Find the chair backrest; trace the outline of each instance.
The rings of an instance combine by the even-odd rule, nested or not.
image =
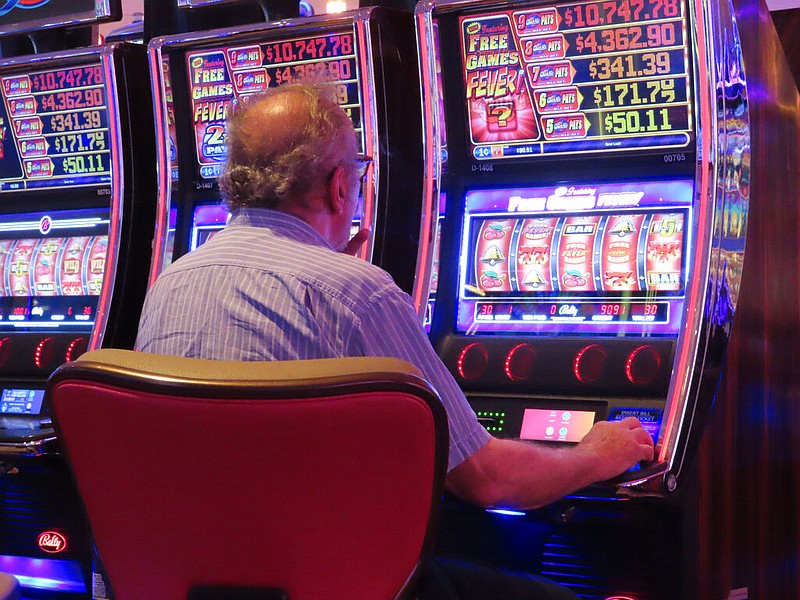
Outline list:
[[[241,363],[169,357],[121,350],[96,350],[58,369],[48,381],[48,400],[55,427],[82,496],[98,551],[117,600],[177,600],[197,585],[285,589],[291,600],[362,600],[404,597],[430,549],[443,488],[448,446],[447,420],[436,393],[410,364],[395,359],[355,358],[253,363]]]

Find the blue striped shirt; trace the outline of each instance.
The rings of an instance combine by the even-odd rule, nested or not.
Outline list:
[[[394,356],[416,365],[441,396],[449,417],[450,441],[449,466],[450,470],[488,442],[490,436],[480,424],[460,389],[431,346],[407,294],[401,291],[385,271],[360,259],[337,253],[315,229],[296,217],[281,212],[262,209],[236,210],[225,228],[197,250],[181,258],[163,272],[148,293],[140,321],[136,347],[143,352],[219,360],[252,361],[307,359],[353,356]]]

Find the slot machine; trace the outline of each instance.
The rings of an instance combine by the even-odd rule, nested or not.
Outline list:
[[[120,0],[6,0],[0,8],[0,32],[2,36],[3,56],[7,57],[11,54],[21,54],[20,47],[26,44],[31,53],[38,52],[29,43],[43,43],[48,46],[75,46],[77,38],[86,38],[86,34],[92,35],[94,27],[102,23],[117,21],[122,19],[122,8]],[[37,50],[44,51],[43,47]]]
[[[557,3],[488,1],[419,3],[416,12],[423,99],[425,175],[418,276],[414,299],[421,314],[432,312],[430,335],[435,348],[464,390],[481,423],[495,435],[563,446],[577,443],[597,421],[637,416],[657,444],[656,460],[548,508],[521,514],[516,520],[457,507],[444,520],[457,541],[443,549],[470,558],[492,559],[519,570],[537,570],[590,598],[625,597],[669,600],[685,596],[686,523],[679,484],[698,442],[718,384],[739,292],[749,200],[749,127],[747,93],[735,19],[730,4],[663,0],[599,0]],[[428,285],[438,256],[436,292],[432,297]]]
[[[18,576],[25,593],[51,598],[86,594],[91,563],[91,540],[85,525],[78,496],[65,465],[43,401],[46,380],[55,368],[88,350],[103,347],[132,348],[146,288],[155,216],[155,149],[151,105],[140,100],[149,91],[147,58],[144,46],[113,44],[0,59],[0,569]],[[55,1],[49,10],[64,6]]]
[[[217,180],[225,160],[225,119],[232,106],[245,97],[274,86],[320,76],[329,80],[342,107],[352,118],[361,151],[374,159],[363,189],[361,208],[354,219],[353,230],[370,227],[372,234],[360,251],[360,258],[380,264],[407,291],[412,290],[417,243],[421,168],[419,132],[407,123],[419,123],[418,79],[412,14],[375,7],[334,15],[300,18],[155,38],[149,44],[151,72],[161,74],[154,81],[157,138],[170,141],[159,148],[159,200],[157,246],[154,253],[151,282],[170,261],[188,252],[225,225],[226,215],[220,210]]]

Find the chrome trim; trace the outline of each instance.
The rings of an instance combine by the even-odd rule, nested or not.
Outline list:
[[[688,440],[699,413],[701,397],[710,378],[715,389],[720,377],[721,357],[715,356],[719,349],[713,346],[727,343],[737,302],[745,242],[747,216],[749,209],[749,189],[742,188],[742,180],[749,180],[749,117],[744,69],[733,7],[730,1],[718,2],[697,0],[693,5],[695,22],[695,47],[706,53],[706,61],[698,61],[697,91],[708,124],[702,129],[703,145],[698,149],[700,178],[707,183],[700,192],[706,194],[709,214],[708,226],[699,233],[708,245],[704,268],[702,303],[694,307],[701,313],[693,317],[690,339],[694,342],[691,372],[683,371],[679,380],[682,385],[671,388],[668,402],[682,402],[682,409],[661,452],[669,461],[671,473],[678,477],[683,469]]]
[[[422,115],[431,115],[429,119],[423,118],[423,130],[422,135],[424,167],[423,172],[423,192],[419,241],[419,246],[412,299],[417,311],[420,322],[424,321],[430,292],[433,263],[436,258],[436,236],[439,210],[442,147],[440,134],[444,129],[439,108],[441,93],[436,70],[438,47],[432,13],[435,3],[431,0],[425,0],[417,4],[415,12],[418,60],[420,73],[420,87],[422,107]]]
[[[40,456],[47,453],[44,449],[45,445],[55,442],[57,438],[54,432],[45,437],[34,441],[16,442],[0,442],[0,459],[7,457]]]
[[[148,48],[148,60],[150,69],[151,93],[153,106],[156,141],[156,154],[157,198],[156,219],[154,237],[154,243],[148,279],[148,287],[153,285],[158,275],[166,266],[167,248],[172,189],[171,173],[172,165],[169,155],[169,119],[163,65],[166,60],[162,55],[161,47],[150,44]]]

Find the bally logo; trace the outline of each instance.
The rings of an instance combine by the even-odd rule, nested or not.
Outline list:
[[[59,553],[65,550],[67,546],[67,541],[64,536],[56,532],[48,531],[40,534],[38,538],[38,545],[41,550],[50,553]]]

